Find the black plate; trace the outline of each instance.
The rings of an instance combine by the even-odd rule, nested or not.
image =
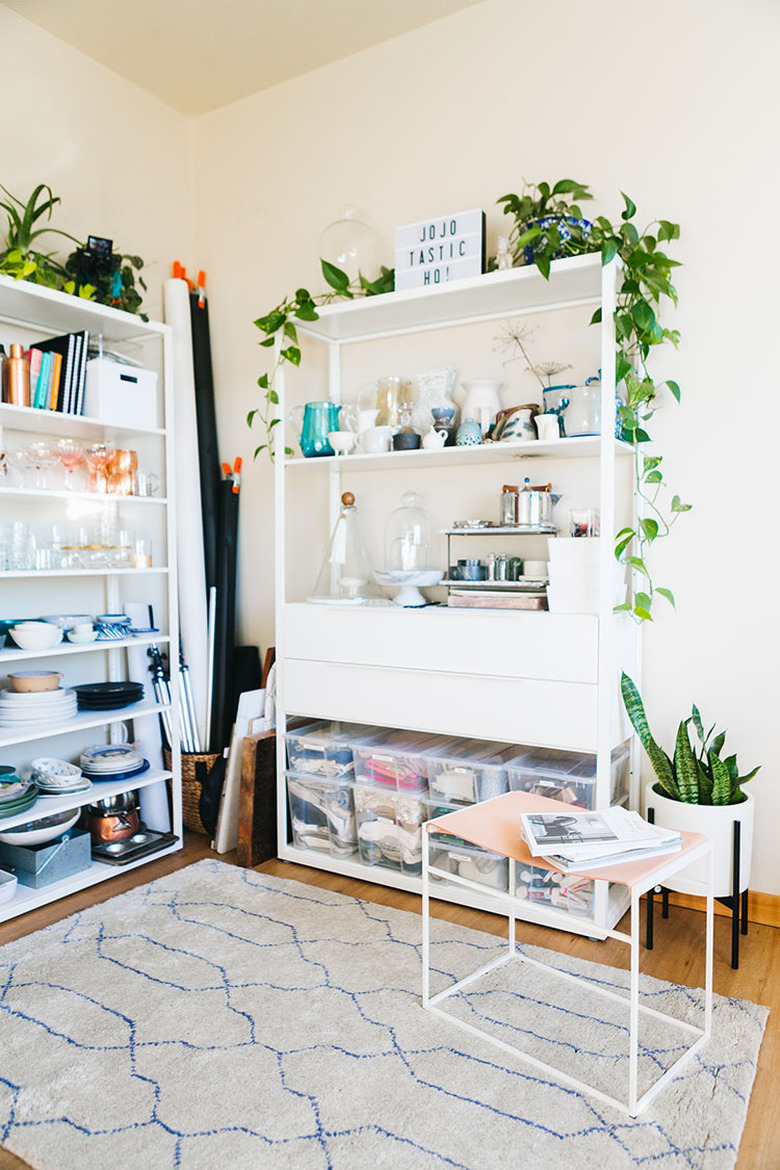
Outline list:
[[[135,682],[106,682],[100,683],[78,685],[73,688],[79,696],[107,697],[139,692],[143,695],[144,687],[143,683]]]

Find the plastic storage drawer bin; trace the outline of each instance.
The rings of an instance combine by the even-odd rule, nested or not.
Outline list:
[[[429,865],[484,886],[492,891],[508,892],[508,861],[506,857],[472,846],[448,846],[437,840],[429,844]],[[455,882],[450,883],[445,879],[430,873],[431,884],[450,885],[462,889],[466,888]]]
[[[338,857],[347,857],[357,852],[357,835],[351,778],[325,779],[287,772],[287,786],[289,807],[295,847],[314,850]]]
[[[326,778],[333,778],[353,775],[353,749],[355,744],[367,744],[378,738],[381,733],[379,729],[352,724],[317,721],[288,732],[286,736],[288,767],[293,772]]]
[[[420,875],[422,868],[422,824],[428,818],[426,801],[414,793],[405,794],[376,787],[356,784],[354,788],[354,801],[359,849],[361,860],[370,865],[380,866],[411,875]]]
[[[498,796],[508,791],[507,764],[517,760],[519,747],[476,740],[460,741],[440,755],[428,758],[428,777],[431,796],[447,801],[455,801],[461,803],[474,803]]]
[[[586,755],[549,749],[530,749],[507,768],[510,789],[523,791],[559,800],[572,806],[590,810],[596,807],[596,756],[591,754]],[[630,761],[628,748],[623,744],[612,752],[609,803],[614,805],[627,797]]]
[[[578,916],[591,916],[594,910],[595,885],[592,879],[558,873],[531,866],[526,868],[519,865],[516,868],[516,896],[535,905],[568,912]]]
[[[391,731],[385,733],[371,746],[356,746],[354,750],[355,781],[401,792],[428,792],[428,760],[458,741],[441,736],[417,734],[406,731]]]

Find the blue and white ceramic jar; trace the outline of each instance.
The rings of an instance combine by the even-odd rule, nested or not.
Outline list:
[[[480,426],[474,418],[465,418],[458,429],[456,439],[456,445],[463,446],[482,445],[482,431]]]

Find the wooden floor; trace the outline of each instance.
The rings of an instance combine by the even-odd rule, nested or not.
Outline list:
[[[730,968],[730,922],[718,917],[715,926],[715,992],[767,1005],[771,1009],[737,1164],[738,1170],[777,1170],[780,1166],[780,1098],[775,1081],[780,1063],[780,929],[751,923],[749,935],[741,940],[740,970],[736,972]],[[0,926],[0,944],[24,936],[66,916],[206,857],[215,857],[204,835],[187,834],[183,850],[118,877],[98,887],[87,890]],[[700,912],[672,906],[668,920],[662,920],[658,911],[655,950],[641,953],[641,971],[656,977],[700,986],[703,979],[702,946],[703,924]],[[272,859],[256,868],[263,872],[293,879],[416,913],[421,912],[419,896]],[[628,947],[613,940],[597,943],[552,929],[520,924],[518,933],[522,941],[620,967],[627,967]],[[436,917],[500,935],[506,930],[504,918],[439,902],[432,903]],[[24,1170],[28,1165],[0,1148],[0,1170]],[[233,855],[225,854],[219,860],[233,862]],[[169,1170],[165,1167],[152,1167],[148,1170]]]

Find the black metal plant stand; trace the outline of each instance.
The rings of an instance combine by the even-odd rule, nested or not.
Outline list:
[[[741,851],[741,825],[739,821],[733,821],[732,894],[716,898],[717,901],[731,910],[732,920],[732,934],[731,965],[736,971],[739,966],[739,934],[748,935],[748,889],[739,892]],[[660,893],[662,900],[662,918],[668,918],[669,908],[669,890],[660,885],[648,891],[646,909],[646,946],[648,950],[653,950],[654,934],[654,895]],[[647,808],[647,821],[654,824],[654,808]]]

